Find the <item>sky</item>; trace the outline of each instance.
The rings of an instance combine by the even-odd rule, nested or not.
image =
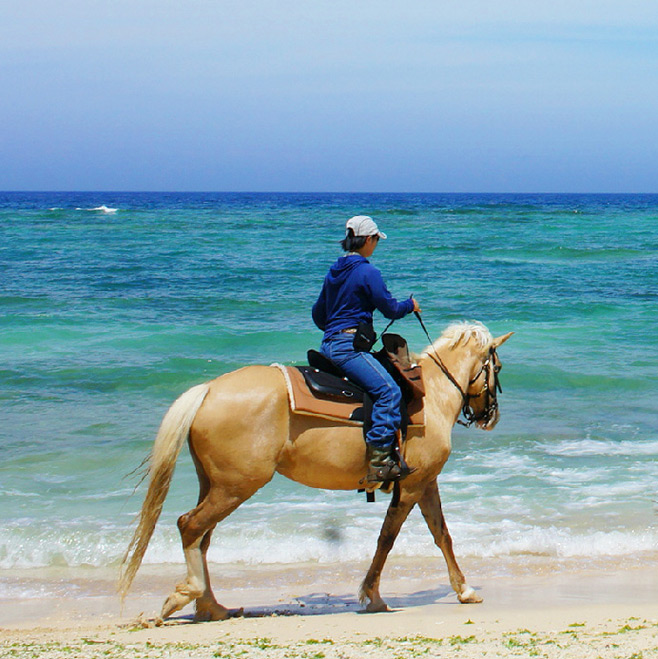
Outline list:
[[[325,192],[658,192],[658,6],[654,0],[448,0],[104,0],[5,0],[0,6],[0,190],[298,191]]]

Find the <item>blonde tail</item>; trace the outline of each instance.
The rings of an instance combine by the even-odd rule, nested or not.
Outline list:
[[[148,470],[149,484],[136,529],[122,560],[118,585],[118,591],[122,602],[140,566],[163,506],[173,475],[177,458],[188,435],[193,421],[210,388],[209,382],[193,387],[179,397],[172,405],[164,417],[154,443],[149,462]]]

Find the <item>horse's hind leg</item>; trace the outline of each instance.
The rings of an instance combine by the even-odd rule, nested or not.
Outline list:
[[[376,612],[387,611],[388,607],[380,595],[379,590],[380,577],[387,557],[399,533],[401,527],[415,504],[415,500],[410,500],[404,496],[404,491],[397,507],[389,506],[378,540],[377,549],[369,569],[360,589],[359,598],[362,604],[369,600],[366,608],[366,612]]]
[[[229,611],[223,606],[218,603],[215,597],[210,584],[210,577],[207,562],[207,554],[215,525],[204,534],[200,547],[202,562],[203,576],[205,587],[203,594],[195,600],[195,621],[212,621],[223,620],[229,617]],[[192,455],[195,465],[199,481],[200,489],[198,503],[201,503],[208,494],[210,487],[208,478],[195,452],[192,447]]]
[[[452,540],[443,515],[437,481],[433,481],[427,487],[419,502],[419,506],[436,544],[442,550],[448,569],[450,582],[461,603],[479,603],[483,601],[466,582],[465,578],[458,565],[453,551]]]
[[[203,594],[195,601],[195,621],[214,621],[227,619],[230,614],[228,609],[217,602],[210,584],[210,578],[207,563],[207,553],[214,528],[213,526],[204,536],[200,546],[205,587]]]
[[[168,597],[163,606],[160,618],[160,622],[192,601],[202,598],[203,617],[213,619],[223,619],[228,617],[228,610],[217,603],[210,587],[205,556],[212,531],[216,524],[232,512],[254,492],[241,497],[231,496],[218,489],[211,489],[196,508],[180,517],[178,521],[187,567],[187,576],[185,580],[177,584],[175,590]]]
[[[289,433],[289,406],[285,379],[277,367],[246,367],[210,382],[209,391],[195,417],[189,432],[189,445],[200,482],[200,497],[198,506],[178,519],[178,523],[187,565],[187,576],[166,599],[160,617],[165,618],[194,600],[198,601],[197,618],[202,619],[219,619],[228,617],[228,611],[216,602],[209,583],[206,556],[213,528],[241,504],[272,479],[278,463],[278,459]]]

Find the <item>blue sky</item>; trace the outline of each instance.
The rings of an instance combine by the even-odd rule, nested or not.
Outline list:
[[[413,1],[165,0],[66,1],[27,0],[1,3],[0,12],[0,190],[408,191],[473,192],[658,192],[658,10],[655,0],[525,2],[508,0]]]

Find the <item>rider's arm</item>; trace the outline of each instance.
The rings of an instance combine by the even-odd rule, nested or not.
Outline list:
[[[364,285],[374,305],[386,318],[393,319],[399,319],[415,310],[416,302],[411,298],[398,302],[389,292],[378,269],[372,266],[365,272]]]
[[[318,328],[323,331],[325,330],[326,322],[326,297],[325,288],[324,285],[319,296],[312,308],[312,319]]]

